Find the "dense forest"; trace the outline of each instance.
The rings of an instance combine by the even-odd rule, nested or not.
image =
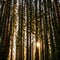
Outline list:
[[[0,0],[0,60],[59,60],[60,58],[60,0]]]

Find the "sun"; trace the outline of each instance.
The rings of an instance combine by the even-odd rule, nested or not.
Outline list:
[[[38,41],[36,45],[38,49],[40,46],[40,42]]]

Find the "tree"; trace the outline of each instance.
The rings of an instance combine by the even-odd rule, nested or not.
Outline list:
[[[0,52],[1,52],[0,56],[1,56],[0,60],[57,60],[59,59],[60,47],[59,48],[60,42],[59,44],[60,40],[60,36],[59,38],[60,35],[59,30],[60,32],[60,27],[59,27],[60,25],[58,21],[59,21],[59,9],[56,1],[54,0],[55,1],[51,0],[16,0],[12,1],[14,0],[10,1],[11,0],[7,1],[9,0],[3,0],[1,5],[0,14],[0,21],[1,19],[0,24],[1,22],[0,27],[0,40],[1,40],[0,44],[1,48],[0,46],[1,51]],[[39,47],[38,48],[37,43],[39,43]]]

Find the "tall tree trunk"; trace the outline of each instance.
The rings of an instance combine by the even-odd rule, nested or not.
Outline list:
[[[7,60],[8,53],[9,49],[9,41],[8,37],[9,37],[8,31],[8,27],[10,14],[10,8],[11,0],[7,1],[9,0],[7,0],[6,3],[4,11],[5,21],[5,28],[4,26],[5,29],[3,39],[3,44],[4,48],[3,46],[2,50],[1,54],[2,52],[1,56],[1,60]],[[3,16],[3,18],[4,18],[4,17]],[[2,58],[2,56],[3,56],[3,57]]]
[[[12,60],[16,60],[16,42],[17,38],[18,34],[17,36],[18,32],[18,26],[19,24],[18,19],[19,21],[18,14],[18,9],[17,0],[16,1],[14,0],[13,4],[12,13],[12,27],[11,31],[12,29],[10,37],[11,43],[10,47],[11,46],[10,50],[11,48],[11,53],[9,50],[9,52],[11,55],[10,54],[11,58],[9,56],[8,60],[11,59]]]

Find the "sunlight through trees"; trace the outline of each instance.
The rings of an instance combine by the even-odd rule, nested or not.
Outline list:
[[[59,38],[60,34],[60,1],[58,0],[0,0],[0,60],[59,60],[60,46],[60,36]]]

